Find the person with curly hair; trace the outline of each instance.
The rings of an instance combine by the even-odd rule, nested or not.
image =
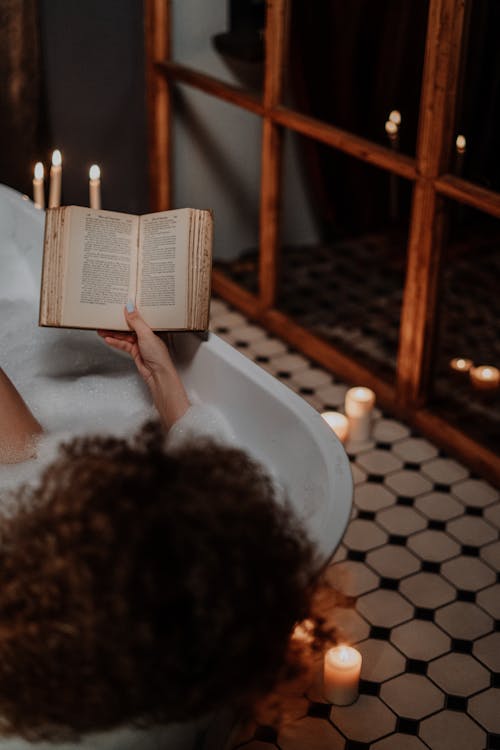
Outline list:
[[[38,483],[25,485],[17,492],[17,511],[0,523],[0,733],[40,739],[69,731],[82,734],[138,723],[148,726],[191,720],[224,706],[250,709],[282,679],[294,677],[301,667],[300,650],[292,647],[294,625],[310,616],[318,568],[313,547],[290,509],[265,471],[243,451],[208,436],[184,440],[165,448],[165,432],[180,428],[192,407],[164,342],[149,329],[137,310],[125,310],[131,333],[99,332],[108,345],[129,354],[150,390],[160,421],[148,423],[131,439],[103,436],[77,437],[62,446],[56,459],[43,472]],[[23,461],[32,454],[43,430],[4,373],[0,377],[0,461]],[[320,618],[314,621],[312,640],[319,645],[326,636]]]

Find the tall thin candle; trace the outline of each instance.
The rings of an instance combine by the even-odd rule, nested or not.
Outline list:
[[[51,208],[60,206],[61,198],[62,172],[62,156],[60,151],[57,149],[53,151],[52,160],[52,165],[50,171],[50,178],[49,201],[48,206]]]
[[[43,210],[45,206],[44,183],[44,167],[41,162],[37,162],[34,169],[33,188],[33,200],[36,207]]]

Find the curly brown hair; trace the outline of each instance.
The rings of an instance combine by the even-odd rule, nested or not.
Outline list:
[[[205,441],[191,444],[168,455],[163,448],[164,436],[158,424],[149,422],[133,440],[105,437],[76,438],[62,447],[56,461],[46,469],[37,487],[24,487],[18,492],[19,512],[2,523],[0,554],[0,711],[3,732],[39,737],[50,736],[55,728],[69,728],[79,733],[101,730],[138,720],[143,724],[191,719],[221,705],[251,705],[283,676],[292,676],[298,665],[297,651],[289,648],[291,631],[296,623],[309,615],[317,567],[313,549],[288,506],[276,501],[274,485],[261,468],[240,450]]]

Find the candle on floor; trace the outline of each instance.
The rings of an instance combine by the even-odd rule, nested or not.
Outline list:
[[[44,209],[45,205],[44,186],[44,168],[42,162],[37,162],[34,169],[33,188],[33,199],[34,203],[37,208]]]
[[[471,381],[474,387],[480,390],[495,390],[500,384],[500,370],[494,366],[485,365],[476,367],[471,367],[469,375],[470,374]]]
[[[370,434],[373,408],[375,403],[375,394],[371,389],[364,387],[354,387],[347,391],[345,399],[345,413],[348,419],[349,427],[349,439],[353,441],[359,442],[368,440]]]
[[[347,417],[338,412],[332,411],[325,411],[321,415],[342,443],[346,440],[348,432],[349,424]]]
[[[90,207],[96,209],[101,209],[101,188],[100,169],[98,165],[95,164],[90,167],[89,174],[89,199]]]
[[[392,110],[389,115],[389,116],[388,120],[393,123],[399,127],[401,124],[401,115],[399,111],[397,110]]]
[[[466,138],[462,135],[458,135],[455,142],[456,148],[456,153],[455,172],[457,176],[461,176],[463,169],[464,157],[466,149]]]
[[[330,703],[341,706],[351,704],[358,698],[359,682],[362,660],[361,654],[355,648],[344,645],[339,645],[328,650],[324,657],[323,682],[323,695]]]
[[[472,360],[467,358],[455,358],[450,361],[450,367],[454,372],[461,373],[469,373],[470,369],[472,368],[473,364]]]
[[[61,196],[62,172],[62,156],[60,151],[57,149],[53,151],[52,160],[52,165],[50,171],[49,203],[48,204],[49,208],[58,207],[60,206]]]

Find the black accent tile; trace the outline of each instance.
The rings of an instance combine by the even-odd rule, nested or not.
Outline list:
[[[300,387],[299,389],[299,393],[302,395],[314,395],[315,392],[314,389],[313,389],[309,387]]]
[[[399,580],[397,579],[386,577],[382,577],[379,584],[380,588],[394,590],[398,590]]]
[[[311,702],[307,711],[307,715],[311,717],[321,718],[328,719],[330,714],[331,709],[331,705],[327,703]]]
[[[439,492],[445,493],[449,493],[450,491],[450,487],[448,484],[440,483],[434,483],[434,491]]]
[[[399,505],[409,507],[413,506],[414,502],[414,498],[403,496],[398,496],[395,502]]]
[[[365,520],[375,520],[376,514],[374,511],[359,510],[357,516],[357,518]]]
[[[461,550],[462,554],[465,556],[475,557],[479,557],[480,548],[470,545],[462,545]]]
[[[242,340],[239,340],[235,341],[235,346],[238,348],[248,348],[249,344],[247,341]]]
[[[390,628],[379,626],[371,626],[370,633],[370,638],[372,638],[380,640],[389,641],[391,632]]]
[[[277,733],[276,729],[270,726],[263,725],[256,728],[254,735],[254,739],[259,741],[272,743],[276,742],[277,738]]]
[[[481,517],[483,514],[483,509],[479,507],[473,506],[466,506],[465,509],[466,514],[473,516],[476,516]]]
[[[403,467],[406,470],[419,471],[420,469],[420,464],[415,462],[404,462]]]
[[[269,357],[261,355],[260,355],[255,358],[255,361],[261,364],[269,363]]]
[[[388,544],[391,544],[399,546],[406,546],[407,540],[407,538],[403,536],[391,534],[388,539]]]
[[[494,630],[495,632],[500,631],[500,619],[496,619],[494,622]]]
[[[432,621],[434,620],[434,610],[429,608],[417,607],[415,609],[415,613],[414,617],[419,620]]]
[[[227,327],[223,326],[218,326],[220,327],[216,327],[215,330],[217,334],[226,334],[230,331],[229,330]]]
[[[498,688],[500,688],[500,672],[491,672],[491,687]]]
[[[376,449],[390,451],[392,448],[392,444],[387,442],[377,442],[376,441],[375,446]]]
[[[370,482],[382,484],[384,481],[384,475],[372,474],[368,474],[367,479],[368,482]]]
[[[366,552],[357,550],[353,550],[349,549],[348,551],[347,549],[347,558],[351,560],[362,562],[364,562],[366,558]]]
[[[451,644],[451,650],[460,653],[468,654],[472,654],[473,643],[471,641],[463,639],[452,639]]]
[[[430,561],[423,561],[421,568],[423,572],[435,573],[440,574],[441,566],[440,562]]]
[[[343,750],[370,750],[370,743],[368,743],[347,739]]]
[[[487,739],[486,750],[500,750],[500,734],[493,734],[487,733]]]
[[[406,671],[414,674],[427,675],[427,667],[428,663],[424,660],[412,659],[407,659],[406,664]]]
[[[467,699],[466,697],[448,694],[445,699],[445,708],[449,710],[463,712],[464,714],[467,710]]]
[[[398,717],[396,727],[396,732],[400,733],[414,736],[418,736],[419,724],[420,722],[417,720],[404,717]]]
[[[476,599],[476,595],[475,592],[461,589],[457,589],[457,600],[462,601],[475,603]]]
[[[287,371],[278,371],[277,373],[277,377],[281,379],[288,379],[291,377],[291,373]]]
[[[429,529],[441,531],[445,531],[446,527],[446,523],[444,521],[440,520],[436,520],[430,519],[432,520],[429,520],[427,525]]]
[[[366,680],[360,680],[360,693],[374,696],[378,696],[380,688],[380,683]]]

